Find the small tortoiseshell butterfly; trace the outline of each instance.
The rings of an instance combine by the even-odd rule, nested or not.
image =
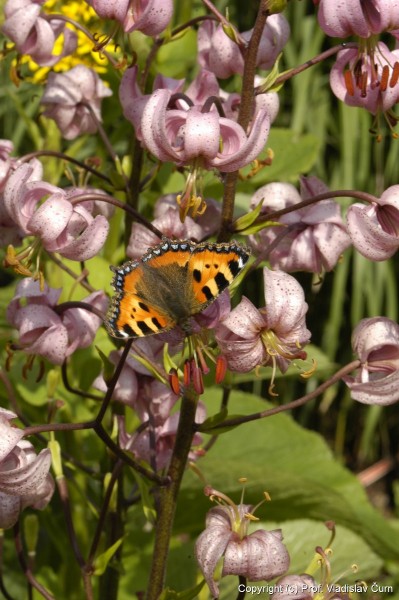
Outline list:
[[[152,248],[138,261],[129,261],[118,267],[110,267],[115,274],[112,285],[116,293],[113,298],[107,316],[105,324],[110,335],[120,338],[142,337],[168,331],[179,324],[185,332],[190,333],[189,321],[191,317],[202,311],[218,297],[231,283],[244,267],[248,260],[250,253],[249,249],[235,242],[227,243],[204,243],[196,244],[189,240],[175,241],[164,238],[160,244]]]

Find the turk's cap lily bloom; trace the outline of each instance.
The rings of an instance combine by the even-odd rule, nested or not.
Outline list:
[[[74,139],[79,135],[97,132],[97,122],[101,122],[101,100],[105,97],[112,95],[112,91],[103,83],[95,71],[83,65],[78,65],[63,73],[50,73],[41,103],[45,105],[44,116],[52,118],[56,123],[64,137],[69,140]]]
[[[399,184],[386,189],[376,203],[366,204],[355,203],[348,209],[347,218],[348,231],[354,246],[363,256],[374,261],[383,261],[393,256],[399,247]]]
[[[108,218],[100,214],[94,217],[88,211],[95,208],[94,203],[77,204],[73,205],[70,201],[78,191],[65,191],[57,187],[42,181],[36,181],[42,176],[42,166],[39,162],[32,164],[22,164],[9,177],[4,190],[4,208],[10,218],[20,229],[24,235],[34,235],[40,237],[43,246],[49,251],[58,252],[67,258],[80,261],[89,259],[96,255],[105,243],[109,228]],[[37,209],[37,205],[44,196],[49,196]]]
[[[270,364],[277,366],[283,374],[293,360],[307,358],[302,348],[309,340],[312,333],[306,328],[305,317],[308,307],[304,299],[304,293],[302,287],[293,277],[281,271],[272,271],[264,267],[265,300],[267,305],[259,310],[245,297],[216,328],[216,339],[221,351],[227,360],[228,367],[233,371],[242,372],[248,372],[257,366]]]
[[[271,580],[287,571],[290,561],[289,554],[282,541],[281,530],[268,531],[260,529],[248,535],[248,526],[253,517],[253,506],[241,503],[237,505],[233,503],[231,499],[217,490],[207,489],[206,494],[217,498],[225,504],[209,509],[206,518],[206,527],[197,540],[195,547],[195,556],[209,588],[213,598],[219,598],[219,588],[213,577],[216,566],[219,560],[224,556],[222,575],[240,575],[251,581]]]
[[[55,308],[62,289],[49,288],[46,284],[42,292],[39,282],[26,277],[17,286],[14,297],[9,304],[7,310],[7,318],[11,325],[19,329],[19,338],[18,347],[24,350],[27,354],[38,355],[49,360],[52,364],[60,364],[78,348],[88,347],[93,341],[97,330],[103,322],[96,314],[82,308],[71,308],[64,311],[59,314]],[[107,299],[102,290],[91,294],[82,301],[93,306],[104,313],[107,306]]]
[[[399,28],[399,17],[397,0],[367,0],[367,3],[360,0],[347,0],[338,4],[336,0],[320,0],[319,6],[318,17],[319,23],[322,29],[330,36],[343,38],[354,35],[365,38],[390,30]]]
[[[94,9],[101,18],[115,19],[121,23],[125,32],[140,31],[146,35],[155,36],[162,32],[168,25],[173,13],[173,0],[88,0],[88,2]]]
[[[244,65],[244,59],[239,47],[224,31],[222,25],[209,20],[203,22],[198,30],[198,61],[202,67],[214,73],[216,77],[224,79],[236,74],[243,75]],[[268,17],[260,42],[257,57],[257,66],[261,69],[270,69],[273,65],[289,38],[290,28],[286,18],[281,14],[273,14]],[[252,30],[239,34],[247,44],[252,36]]]
[[[252,123],[248,137],[242,127],[232,120],[220,116],[215,109],[204,113],[199,106],[195,105],[186,110],[178,109],[167,109],[172,94],[168,90],[160,89],[154,92],[144,108],[141,124],[143,145],[160,160],[174,162],[180,166],[189,165],[195,161],[199,161],[200,166],[206,169],[215,168],[223,172],[232,172],[248,164],[255,159],[264,147],[268,137],[270,125],[270,119],[265,109],[259,110]]]
[[[108,219],[102,215],[98,215],[94,218],[86,208],[79,204],[72,205],[66,193],[61,189],[51,195],[35,212],[27,225],[30,233],[40,238],[45,249],[51,252],[57,252],[66,258],[82,261],[90,259],[98,253],[105,243],[109,229]]]
[[[367,404],[389,405],[399,401],[399,325],[390,319],[383,317],[362,319],[353,332],[352,337],[352,347],[362,364],[354,377],[345,377],[344,380],[350,389],[352,399]]]
[[[372,52],[360,52],[356,49],[345,49],[339,52],[330,74],[330,83],[333,93],[342,101],[349,106],[362,107],[374,115],[380,112],[387,112],[399,101],[399,92],[397,83],[399,75],[399,49],[391,51],[383,42],[378,42]]]
[[[18,416],[10,411],[0,408],[0,528],[5,529],[12,527],[17,521],[22,510],[29,506],[41,510],[49,503],[54,490],[54,483],[49,471],[51,463],[51,457],[50,450],[44,449],[37,455],[31,443],[22,439],[24,432],[11,426],[10,421]]]
[[[312,205],[295,210],[276,219],[282,226],[265,227],[258,235],[250,237],[250,242],[255,251],[261,254],[266,253],[272,267],[288,272],[299,271],[307,271],[315,273],[330,271],[334,268],[345,249],[350,245],[351,241],[342,218],[339,204],[333,200],[323,200]],[[251,208],[255,208],[259,202],[263,201],[262,214],[266,215],[270,212],[294,206],[298,203],[328,190],[324,183],[315,177],[301,177],[300,194],[292,184],[282,183],[271,183],[260,188],[254,195],[251,201]],[[269,253],[268,249],[274,242],[275,246]]]
[[[77,46],[77,34],[63,22],[41,11],[41,6],[45,0],[8,0],[4,8],[5,20],[1,31],[14,42],[17,50],[21,54],[28,54],[38,65],[51,67],[64,57],[73,53]],[[53,54],[54,46],[61,36],[63,40],[61,54]]]

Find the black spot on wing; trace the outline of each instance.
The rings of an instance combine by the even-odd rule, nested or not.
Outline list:
[[[194,269],[193,272],[193,277],[194,279],[198,284],[201,280],[201,271],[198,269]]]
[[[240,269],[239,263],[237,260],[233,259],[228,262],[228,264],[229,268],[233,277],[234,277],[239,273]]]
[[[144,303],[140,301],[138,303],[140,308],[144,311],[147,312],[149,312],[149,310],[148,306]]]
[[[123,327],[124,332],[130,337],[136,337],[136,335],[132,328],[127,324],[124,324]]]
[[[207,299],[207,300],[211,300],[215,297],[214,296],[212,292],[208,286],[203,286],[201,290]]]
[[[220,292],[221,292],[228,287],[229,283],[229,282],[222,272],[220,272],[216,274],[215,278],[214,278],[218,288],[220,294]]]
[[[144,335],[152,334],[155,332],[143,321],[137,321],[137,325],[143,334]]]
[[[156,317],[153,317],[152,320],[152,322],[158,330],[161,330],[162,328],[162,326]]]

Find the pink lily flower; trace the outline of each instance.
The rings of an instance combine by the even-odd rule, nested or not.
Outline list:
[[[299,271],[306,271],[316,273],[328,272],[334,268],[345,249],[350,245],[351,241],[342,218],[339,204],[333,200],[324,200],[315,204],[293,211],[276,219],[282,226],[267,227],[255,236],[251,236],[250,243],[259,254],[267,253],[267,257],[272,267],[288,272]],[[255,207],[263,199],[263,214],[289,207],[294,207],[297,203],[329,190],[326,185],[316,177],[301,177],[300,194],[292,184],[280,183],[270,183],[257,190],[251,201],[251,209]],[[270,252],[268,248],[274,243],[278,243]]]
[[[78,348],[85,348],[91,345],[98,329],[103,321],[95,314],[82,308],[70,308],[59,314],[55,308],[62,290],[49,288],[46,284],[43,291],[41,291],[39,282],[26,277],[17,284],[16,292],[7,309],[7,318],[11,325],[19,330],[19,338],[18,347],[28,354],[38,355],[49,360],[52,364],[60,364]],[[104,292],[100,291],[91,294],[82,301],[94,306],[99,310],[105,312],[108,302]]]
[[[377,203],[367,204],[362,204],[358,203],[354,204],[348,209],[347,218],[348,231],[354,246],[362,255],[374,261],[383,261],[393,256],[399,247],[399,185],[394,185],[384,191]]]
[[[243,75],[244,65],[244,59],[238,45],[228,37],[220,24],[209,20],[203,22],[198,30],[198,62],[204,68],[214,73],[216,77],[224,79],[236,74]],[[270,69],[273,65],[289,38],[290,32],[290,27],[285,17],[280,13],[270,15],[264,28],[257,56],[257,66],[261,69]],[[248,43],[252,35],[252,29],[239,35]]]
[[[172,94],[167,90],[158,89],[154,92],[144,108],[141,124],[143,143],[159,160],[175,162],[179,166],[188,165],[196,161],[205,169],[216,168],[223,172],[232,172],[250,163],[261,151],[265,145],[269,134],[270,120],[266,110],[260,110],[255,117],[248,138],[242,127],[233,121],[219,116],[217,111],[202,112],[199,106],[192,106],[189,110],[173,109],[167,109]]]
[[[373,35],[399,28],[399,5],[397,0],[367,0],[367,2],[360,0],[346,0],[338,5],[337,0],[320,0],[319,6],[318,17],[319,23],[322,29],[330,36],[343,38],[354,35],[364,38],[368,38]]]
[[[264,268],[264,281],[266,306],[259,310],[245,297],[216,328],[216,339],[221,351],[225,357],[230,370],[238,372],[248,372],[257,366],[270,364],[284,373],[293,360],[306,358],[306,354],[301,348],[310,341],[311,332],[306,328],[305,317],[308,307],[304,299],[304,292],[299,283],[291,276],[281,271],[274,271]]]
[[[40,237],[43,247],[52,252],[57,252],[70,259],[82,261],[91,258],[97,254],[104,244],[109,230],[109,224],[107,218],[100,214],[94,217],[90,213],[88,209],[95,208],[94,203],[85,203],[87,208],[81,204],[72,205],[70,201],[78,192],[74,190],[65,191],[45,182],[35,180],[42,175],[42,166],[38,162],[33,165],[29,164],[21,164],[9,178],[5,187],[4,196],[4,208],[10,218],[20,229],[26,235],[35,235]],[[46,195],[50,196],[36,209],[38,202]]]
[[[368,52],[360,52],[356,49],[346,49],[339,52],[336,61],[331,70],[330,77],[330,83],[333,93],[342,101],[351,106],[363,107],[375,116],[379,111],[387,112],[399,101],[399,91],[397,83],[399,76],[399,49],[391,51],[383,42],[378,42],[373,50]]]
[[[94,9],[101,18],[115,19],[121,23],[125,32],[129,33],[136,30],[150,36],[155,36],[162,32],[168,25],[173,13],[173,0],[88,0],[88,2]]]
[[[51,464],[51,455],[49,449],[44,449],[37,456],[31,443],[22,439],[24,431],[11,426],[10,421],[18,416],[12,412],[0,407],[0,528],[5,529],[11,528],[17,521],[22,510],[29,506],[41,510],[47,505],[51,498],[54,490],[54,482],[49,472]]]
[[[101,121],[101,102],[102,98],[112,95],[112,91],[105,86],[95,71],[83,65],[79,65],[63,73],[50,72],[41,103],[47,106],[42,114],[47,117],[52,118],[56,123],[65,139],[71,140],[82,134],[97,132],[97,123]]]
[[[351,390],[351,397],[355,400],[367,404],[389,405],[399,401],[399,325],[390,319],[383,317],[375,317],[361,320],[352,333],[352,347],[362,363],[355,377],[345,377],[344,381]]]
[[[2,29],[3,33],[15,43],[17,51],[21,54],[27,54],[38,64],[42,66],[52,66],[65,56],[72,54],[75,50],[77,45],[76,32],[65,26],[64,22],[43,13],[41,7],[45,0],[8,0],[4,8],[5,20]],[[56,42],[61,35],[63,36],[63,46],[60,55],[54,55],[53,50]]]
[[[268,581],[286,572],[290,563],[290,558],[287,550],[283,543],[281,530],[268,531],[260,529],[248,534],[248,527],[256,507],[241,503],[237,505],[226,495],[211,488],[205,488],[206,495],[216,498],[221,505],[210,509],[206,517],[206,528],[197,539],[195,547],[195,556],[213,598],[219,598],[219,588],[213,577],[216,566],[220,559],[224,557],[223,564],[222,577],[229,575],[240,575],[251,581]]]

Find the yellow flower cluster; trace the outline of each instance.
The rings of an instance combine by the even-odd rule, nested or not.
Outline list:
[[[21,56],[18,65],[27,64],[30,71],[31,75],[23,77],[26,80],[35,83],[41,83],[45,81],[50,70],[57,72],[62,72],[67,71],[77,65],[83,64],[99,73],[104,73],[107,69],[108,61],[102,50],[115,55],[115,48],[112,42],[107,44],[100,50],[95,49],[95,45],[81,29],[77,29],[72,24],[66,23],[67,27],[74,30],[77,35],[77,47],[74,53],[63,58],[52,67],[44,67],[39,65],[27,55]],[[102,25],[97,15],[91,6],[84,2],[73,0],[59,1],[61,0],[48,0],[45,4],[43,8],[48,14],[60,14],[80,24],[94,36],[103,36],[101,29]],[[56,42],[53,53],[56,55],[61,53],[63,45],[63,35],[60,35]],[[15,59],[12,66],[17,67],[17,62]]]

